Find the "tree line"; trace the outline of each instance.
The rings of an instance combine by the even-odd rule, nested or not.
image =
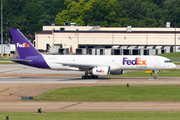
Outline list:
[[[3,19],[4,31],[4,36],[10,36],[9,28],[18,28],[23,34],[28,35],[33,35],[37,31],[41,31],[43,25],[50,25],[54,23],[60,25],[64,25],[64,22],[76,22],[79,26],[83,26],[90,25],[90,26],[99,25],[102,27],[124,27],[128,26],[137,27],[165,27],[167,22],[171,22],[171,27],[175,27],[180,27],[180,0],[3,0],[3,13],[4,21]]]

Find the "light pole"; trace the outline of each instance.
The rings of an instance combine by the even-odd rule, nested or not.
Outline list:
[[[1,0],[1,57],[3,57],[3,0]]]
[[[174,40],[175,48],[175,53],[176,51],[176,9],[178,8],[175,8],[175,42]]]

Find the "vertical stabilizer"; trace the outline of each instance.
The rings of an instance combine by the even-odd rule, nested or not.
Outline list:
[[[16,48],[21,59],[22,58],[26,58],[28,56],[32,56],[41,55],[32,45],[22,33],[17,29],[10,29],[11,34],[13,38]]]

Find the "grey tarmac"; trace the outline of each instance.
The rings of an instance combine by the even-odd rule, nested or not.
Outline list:
[[[38,108],[42,108],[43,112],[62,112],[81,111],[180,111],[180,102],[90,102],[86,102],[82,101],[76,102],[61,102],[37,101],[15,101],[13,102],[0,102],[0,112],[37,112]]]
[[[126,85],[128,82],[130,85],[180,85],[180,77],[160,77],[157,81],[151,78],[141,77],[128,78],[120,77],[112,78],[114,77],[100,77],[100,79],[93,79],[83,80],[79,78],[84,72],[70,71],[72,72],[66,71],[59,71],[43,70],[35,68],[19,65],[0,65],[0,112],[37,112],[38,108],[42,107],[43,112],[58,112],[81,111],[180,111],[180,102],[175,102],[171,101],[169,102],[165,101],[161,102],[148,102],[140,101],[142,102],[130,101],[131,102],[123,101],[119,102],[115,101],[106,101],[108,102],[101,101],[97,102],[91,101],[70,101],[72,102],[66,101],[21,101],[21,96],[38,96],[47,91],[58,88],[72,87],[83,86],[90,86],[113,85]]]
[[[56,83],[59,84],[64,83],[75,84],[73,83],[80,84],[85,84],[83,83],[90,84],[92,83],[97,84],[108,84],[112,85],[114,84],[121,85],[125,85],[128,83],[131,85],[180,85],[180,77],[159,77],[159,79],[154,79],[146,77],[101,77],[98,79],[82,79],[78,77],[56,77],[58,76],[54,77],[50,76],[51,77],[0,77],[0,83],[20,83],[40,83],[45,84],[43,83],[52,84]],[[41,76],[40,74],[39,76]]]

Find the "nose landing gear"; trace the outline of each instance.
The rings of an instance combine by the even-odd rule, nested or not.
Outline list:
[[[161,71],[158,70],[154,70],[155,75],[154,75],[153,79],[157,79],[158,74],[157,73]]]

